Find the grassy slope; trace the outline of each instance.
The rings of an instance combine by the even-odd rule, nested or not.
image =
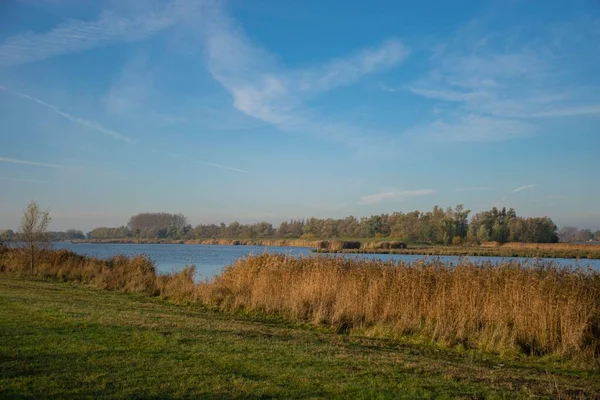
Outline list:
[[[585,399],[600,396],[600,375],[503,361],[493,357],[463,353],[385,340],[354,337],[271,319],[238,315],[232,316],[202,309],[172,305],[155,299],[53,283],[22,280],[0,277],[0,397],[17,398],[67,397],[154,398],[197,397],[259,397],[430,398],[458,397],[473,398],[513,398],[541,395],[550,397],[582,395]]]

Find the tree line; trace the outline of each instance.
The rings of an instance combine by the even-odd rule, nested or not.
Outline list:
[[[193,228],[184,214],[156,213],[139,213],[130,218],[127,225],[119,227],[100,227],[94,229],[86,235],[80,230],[70,229],[66,231],[47,232],[51,241],[71,240],[87,238],[94,239],[110,239],[133,238],[190,240],[215,239],[327,239],[392,238],[412,243],[450,244],[471,243],[479,243],[488,241],[507,242],[537,242],[541,243],[564,242],[586,242],[590,240],[600,240],[600,231],[567,227],[558,230],[553,221],[549,217],[524,218],[517,215],[514,209],[496,208],[475,214],[469,219],[470,211],[459,205],[453,208],[443,208],[436,206],[430,211],[397,212],[358,218],[352,215],[341,219],[321,218],[294,219],[282,222],[276,227],[268,222],[242,224],[236,221],[229,224],[200,224]],[[0,241],[19,241],[19,234],[10,230],[0,231]]]
[[[75,229],[69,229],[65,231],[49,231],[45,234],[47,234],[50,241],[54,242],[59,241],[66,241],[80,239],[84,239],[87,237],[83,231]],[[15,232],[9,228],[5,230],[0,230],[0,241],[4,240],[8,242],[19,241],[20,237],[22,236],[22,232]]]
[[[455,208],[443,208],[436,206],[430,211],[397,212],[358,218],[352,215],[341,219],[323,218],[292,219],[281,223],[276,227],[267,222],[244,224],[235,221],[229,224],[202,224],[192,227],[185,216],[181,214],[157,213],[143,213],[132,216],[126,226],[110,228],[106,227],[99,227],[88,233],[87,237],[92,239],[141,238],[190,240],[195,239],[309,239],[325,239],[392,238],[412,243],[452,244],[469,243],[479,243],[487,241],[508,242],[528,242],[551,243],[561,241],[580,241],[579,237],[590,236],[569,234],[572,228],[568,228],[558,231],[554,222],[548,217],[525,218],[517,215],[514,209],[496,208],[475,214],[469,219],[471,211],[458,204]],[[600,240],[600,230],[594,236]]]
[[[588,242],[592,240],[600,241],[600,230],[593,232],[589,229],[582,229],[575,227],[563,227],[558,231],[559,241],[569,243],[579,243]]]

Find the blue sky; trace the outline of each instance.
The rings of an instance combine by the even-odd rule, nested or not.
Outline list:
[[[496,206],[514,207],[520,216],[551,216],[557,224],[600,229],[600,130],[600,3],[596,1],[429,1],[423,2],[363,1],[139,1],[11,0],[0,3],[0,227],[17,229],[21,212],[31,198],[51,211],[54,229],[123,225],[134,213],[148,211],[182,212],[194,223],[268,220],[274,222],[297,217],[363,215],[463,204],[475,213]]]

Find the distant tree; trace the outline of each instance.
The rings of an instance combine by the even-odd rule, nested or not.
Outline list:
[[[470,214],[470,210],[466,210],[462,204],[458,204],[455,208],[452,213],[454,220],[454,224],[455,236],[461,237],[461,241],[467,237],[468,231],[468,215]]]
[[[38,205],[35,201],[31,201],[24,213],[21,220],[21,229],[19,233],[19,238],[23,243],[23,250],[30,260],[31,273],[35,275],[36,262],[41,251],[49,247],[50,243],[50,238],[48,232],[48,227],[51,219],[49,215],[49,211],[41,211]]]
[[[12,241],[15,237],[15,233],[11,229],[8,229],[0,231],[0,246],[4,245],[7,243]]]
[[[81,230],[70,229],[65,232],[65,239],[68,240],[81,239],[85,239],[85,236]]]
[[[591,230],[587,229],[581,229],[574,227],[562,227],[558,232],[559,242],[569,242],[573,243],[578,242],[586,242],[593,239],[594,235]]]
[[[113,228],[103,227],[99,227],[94,229],[87,234],[88,239],[110,239],[130,237],[131,233],[129,229],[124,226]]]
[[[481,225],[478,230],[477,233],[477,238],[480,243],[483,242],[489,241],[489,234],[487,229],[485,225]]]
[[[175,238],[188,224],[187,218],[182,214],[158,213],[140,213],[129,218],[128,227],[134,236],[145,238]]]
[[[308,230],[307,227],[310,223],[308,221],[300,220],[290,220],[289,222],[287,221],[282,222],[277,230],[276,229],[275,235],[280,238],[297,238],[301,237],[304,233],[313,233],[316,237],[316,233]]]
[[[527,238],[529,242],[544,243],[556,243],[560,240],[556,232],[557,228],[551,219],[547,217],[543,217],[541,218],[527,218],[525,222],[527,226]]]
[[[600,230],[599,230],[595,232],[594,239],[596,241],[600,241]]]

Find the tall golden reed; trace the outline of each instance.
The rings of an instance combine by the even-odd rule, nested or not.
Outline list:
[[[600,276],[599,272],[565,269],[550,265],[526,266],[512,261],[500,264],[462,262],[458,267],[436,262],[417,262],[412,264],[329,257],[301,257],[264,254],[243,259],[226,268],[213,282],[198,286],[199,299],[226,309],[247,309],[279,314],[291,318],[332,325],[344,330],[358,328],[396,336],[413,335],[432,341],[450,345],[458,344],[495,352],[524,352],[528,354],[553,354],[569,358],[597,359],[600,349]]]

